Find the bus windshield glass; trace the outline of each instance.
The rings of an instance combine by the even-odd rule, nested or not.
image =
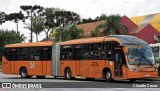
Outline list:
[[[128,47],[128,60],[129,62],[127,63],[131,64],[144,65],[150,65],[155,64],[155,62],[153,54],[151,48],[147,45],[140,45],[130,44],[126,44],[128,45],[124,45]]]

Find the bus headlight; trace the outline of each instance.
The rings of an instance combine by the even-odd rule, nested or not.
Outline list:
[[[132,68],[130,65],[128,66],[131,71],[133,72],[137,72],[136,68]]]
[[[136,72],[138,71],[134,68],[130,68],[130,69],[132,72]]]

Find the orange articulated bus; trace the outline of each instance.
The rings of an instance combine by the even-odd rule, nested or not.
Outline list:
[[[22,78],[36,76],[41,78],[47,75],[51,75],[56,77],[63,76],[67,79],[78,78],[100,78],[105,79],[110,82],[116,79],[128,79],[133,82],[140,78],[157,78],[158,76],[157,68],[151,49],[148,44],[144,41],[133,36],[125,35],[109,35],[111,36],[102,37],[88,38],[72,40],[64,42],[59,43],[49,42],[44,42],[24,44],[25,43],[17,44],[13,44],[5,46],[2,63],[2,69],[3,73],[8,74],[20,74]],[[24,56],[19,55],[24,52],[21,50],[24,48],[29,48],[27,51],[33,50],[30,48],[37,48],[38,52],[41,55],[39,56],[34,55],[35,59],[33,61],[32,59],[20,60],[19,58]],[[43,60],[44,56],[45,52],[50,58]],[[29,58],[32,58],[32,56],[35,51],[29,53]],[[17,58],[16,53],[18,53],[18,57]]]
[[[51,65],[51,60],[52,44],[53,42],[39,42],[35,43],[24,43],[12,44],[6,45],[3,52],[2,61],[2,72],[5,74],[20,74],[22,78],[30,78],[32,76],[37,76],[37,78],[43,78],[47,75],[51,75],[52,70]]]

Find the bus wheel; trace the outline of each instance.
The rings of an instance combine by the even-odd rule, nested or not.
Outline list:
[[[106,70],[104,74],[104,78],[105,78],[107,82],[112,82],[113,80],[112,79],[112,75],[110,70]]]
[[[130,82],[135,82],[137,80],[135,79],[130,79]]]
[[[27,69],[26,68],[22,68],[20,71],[21,78],[28,78],[32,76],[28,76]]]
[[[65,71],[65,78],[69,80],[70,79],[72,79],[72,76],[70,68],[67,68]]]
[[[44,76],[35,76],[39,79],[44,79],[46,77]]]

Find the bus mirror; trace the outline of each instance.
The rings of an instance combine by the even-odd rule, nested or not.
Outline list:
[[[128,47],[124,47],[124,51],[127,55],[128,53]]]

